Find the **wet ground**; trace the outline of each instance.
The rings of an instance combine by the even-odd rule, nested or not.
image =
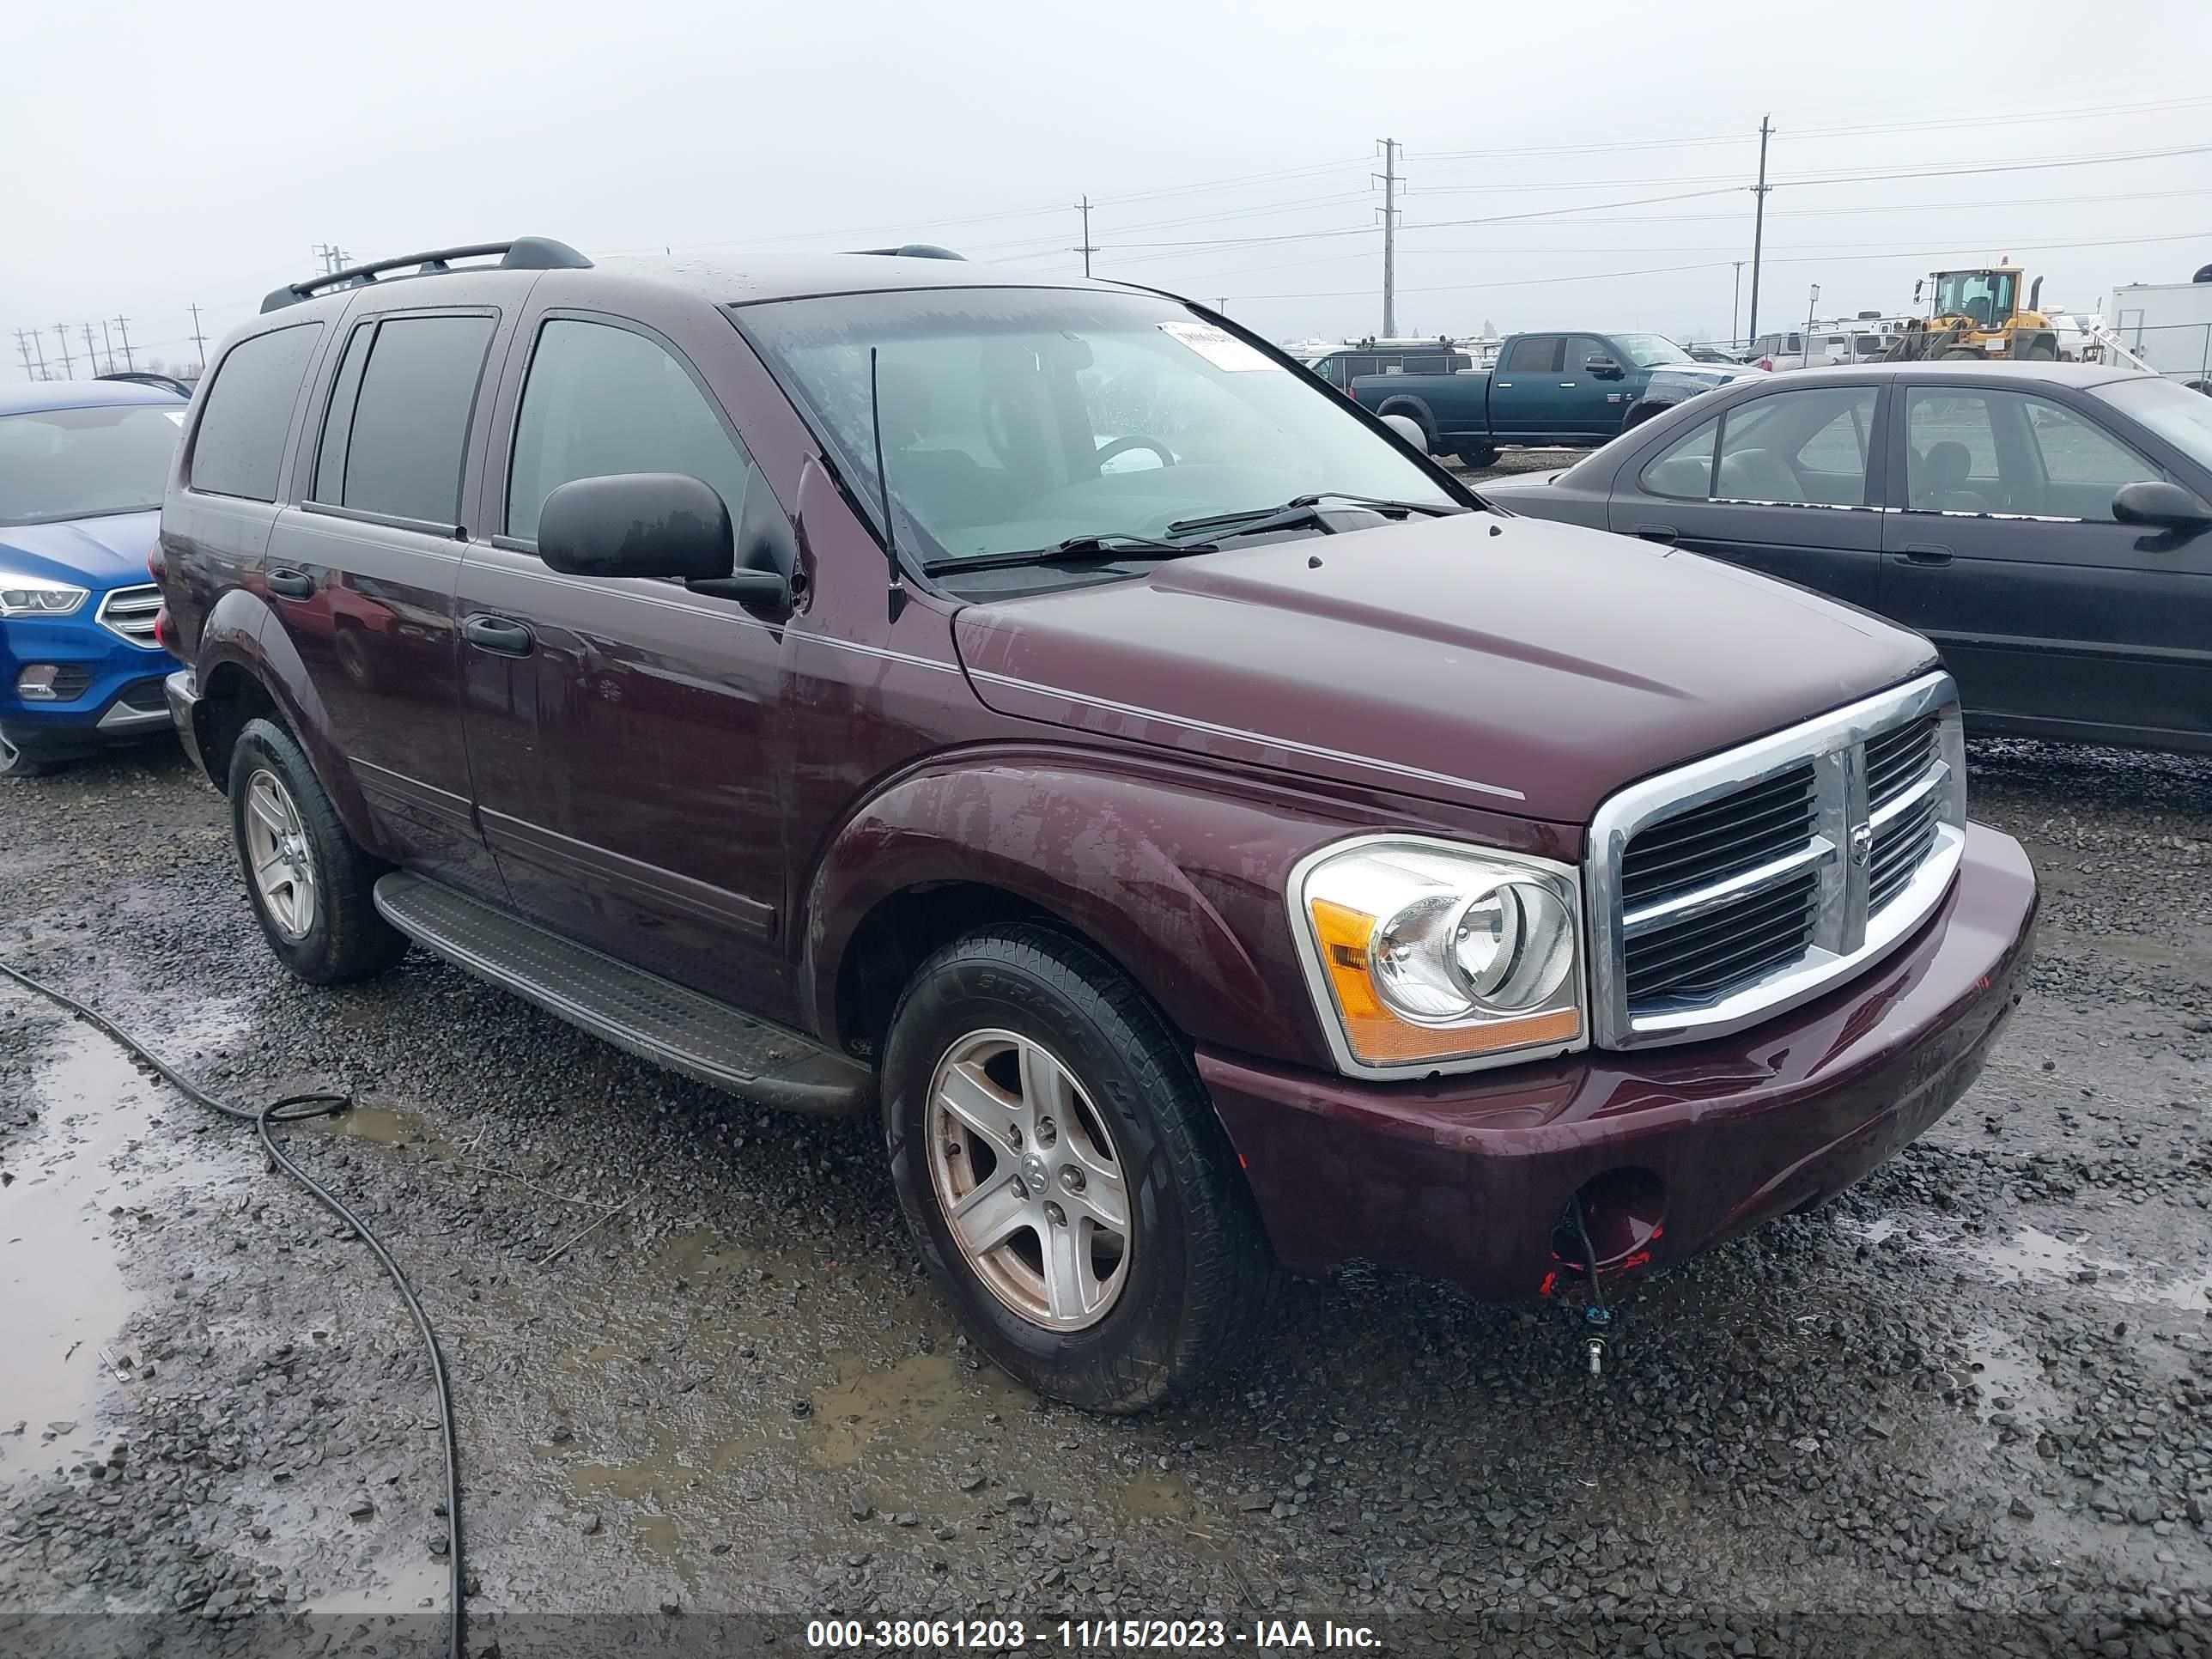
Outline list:
[[[1399,1645],[1587,1652],[2206,1651],[2212,1611],[2212,763],[1989,744],[1972,754],[1974,811],[2026,840],[2046,884],[2045,933],[2029,996],[1987,1076],[1931,1135],[1824,1212],[1772,1225],[1632,1295],[1608,1378],[1591,1382],[1560,1314],[1480,1306],[1448,1286],[1366,1271],[1292,1292],[1235,1388],[1135,1422],[1093,1419],[1039,1401],[975,1360],[917,1270],[866,1126],[773,1116],[649,1068],[421,955],[370,986],[320,992],[291,983],[261,948],[231,863],[220,799],[163,750],[98,761],[0,793],[0,956],[101,1006],[234,1099],[336,1086],[364,1102],[349,1118],[290,1132],[304,1162],[367,1213],[414,1275],[453,1362],[465,1456],[466,1555],[477,1641],[528,1651],[518,1612],[627,1614],[624,1639],[728,1613],[1062,1617],[1386,1621]],[[395,1640],[376,1617],[441,1607],[452,1522],[441,1515],[436,1416],[413,1334],[371,1261],[306,1194],[263,1168],[251,1136],[142,1078],[106,1040],[7,986],[0,1014],[0,1611],[173,1613],[215,1628],[257,1609],[345,1614],[343,1651]]]

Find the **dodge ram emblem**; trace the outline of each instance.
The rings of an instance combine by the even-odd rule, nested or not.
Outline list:
[[[1869,864],[1871,855],[1873,832],[1870,824],[1863,823],[1852,827],[1849,844],[1849,856],[1853,866],[1863,868]]]

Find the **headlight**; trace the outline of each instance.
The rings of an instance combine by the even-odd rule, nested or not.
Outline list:
[[[87,589],[40,577],[0,571],[0,617],[31,615],[65,615],[77,610],[89,595]]]
[[[1579,887],[1576,872],[1555,862],[1419,837],[1376,836],[1337,844],[1308,858],[1292,873],[1288,896],[1307,975],[1340,1063],[1349,1072],[1386,1074],[1438,1068],[1466,1069],[1539,1049],[1565,1052],[1584,1039]]]

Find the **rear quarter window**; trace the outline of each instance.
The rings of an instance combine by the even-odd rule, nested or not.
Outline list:
[[[273,502],[278,495],[282,462],[293,413],[323,325],[318,320],[283,327],[240,341],[223,358],[207,392],[193,442],[188,483],[197,491]]]

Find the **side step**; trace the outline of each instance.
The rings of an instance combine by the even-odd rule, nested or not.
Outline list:
[[[382,876],[373,890],[376,908],[394,927],[436,954],[619,1048],[757,1103],[814,1115],[832,1115],[863,1110],[874,1097],[872,1070],[806,1037],[570,941],[453,889],[405,872]]]

